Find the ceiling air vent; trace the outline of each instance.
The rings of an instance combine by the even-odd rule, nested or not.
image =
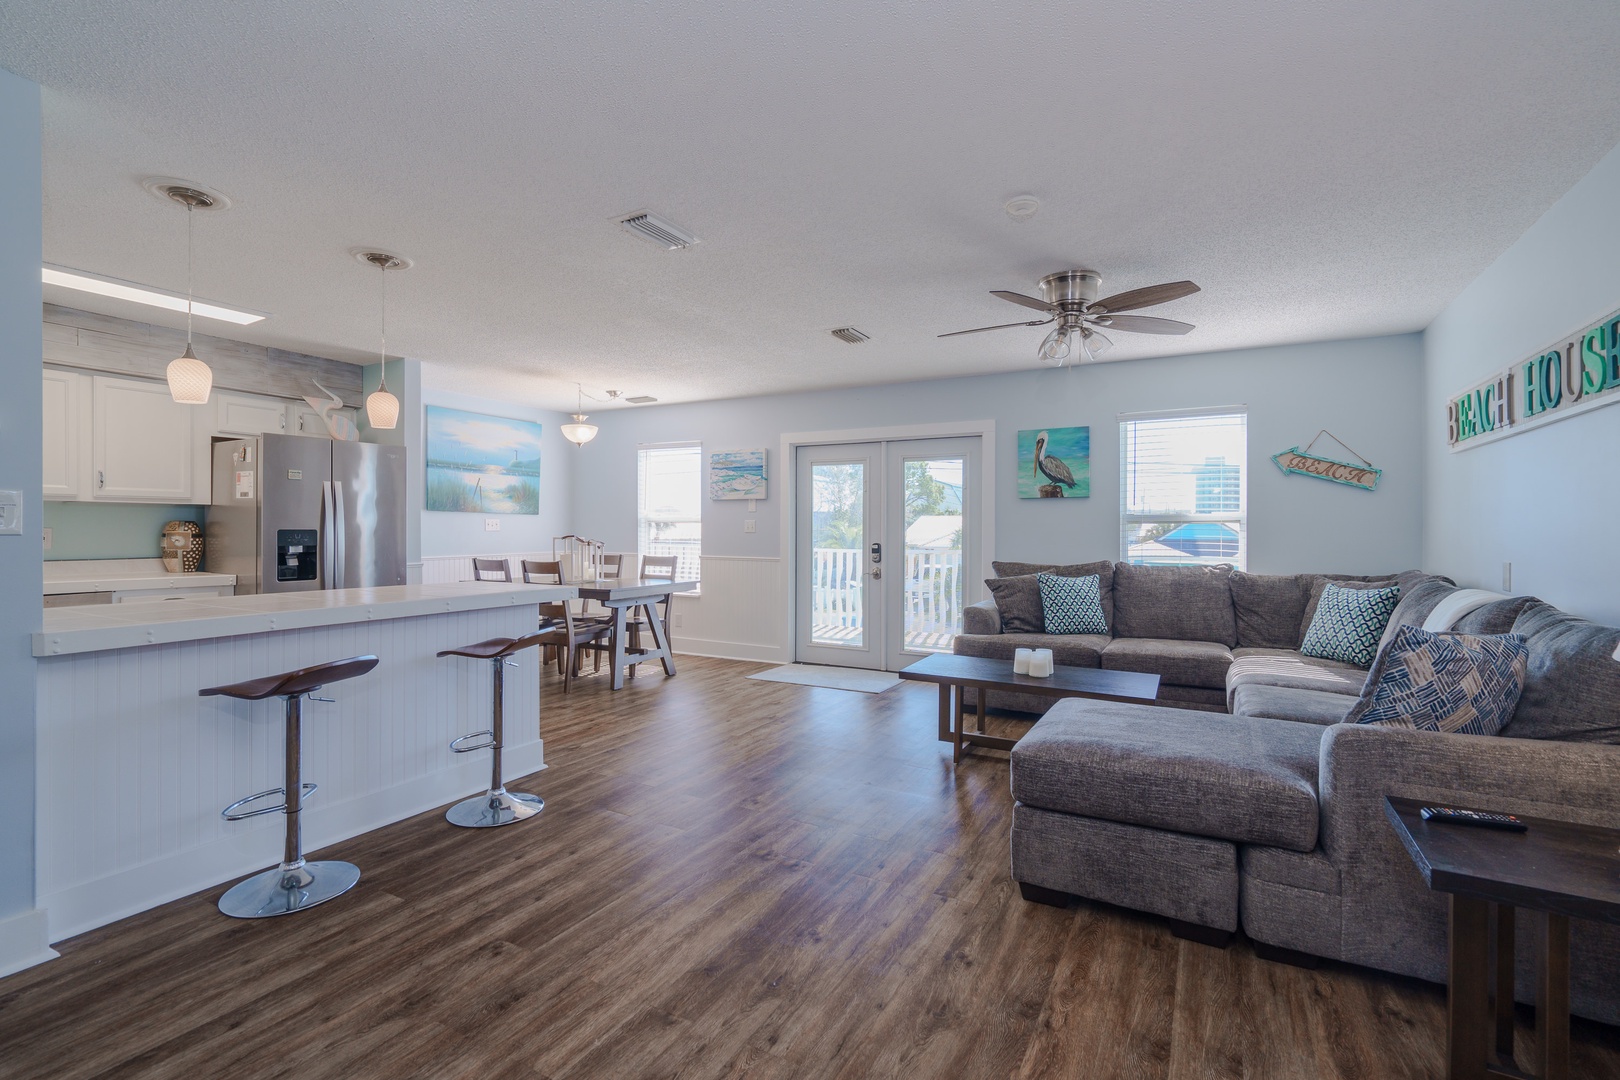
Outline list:
[[[852,327],[843,327],[830,330],[833,336],[849,344],[859,344],[869,340],[869,336]]]
[[[641,211],[619,219],[621,226],[627,230],[669,250],[683,249],[698,243],[698,238],[671,222],[649,212]]]

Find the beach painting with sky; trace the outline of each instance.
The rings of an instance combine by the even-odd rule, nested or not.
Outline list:
[[[434,406],[426,406],[426,487],[425,508],[430,511],[526,515],[539,514],[539,490],[542,424]]]
[[[767,487],[766,466],[766,450],[760,449],[713,453],[710,457],[710,498],[716,500],[765,499]]]
[[[1023,499],[1050,498],[1089,498],[1089,427],[1053,427],[1019,431],[1017,437],[1018,496]]]

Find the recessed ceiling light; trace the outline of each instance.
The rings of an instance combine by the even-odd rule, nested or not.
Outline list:
[[[1037,213],[1041,205],[1038,199],[1032,195],[1020,195],[1009,199],[1004,205],[1004,209],[1008,216],[1015,221],[1022,222],[1030,219]]]
[[[47,264],[42,269],[43,283],[184,313],[187,309],[186,297],[118,279]],[[227,307],[201,300],[192,300],[192,310],[195,315],[242,325],[255,323],[268,317],[265,313]]]

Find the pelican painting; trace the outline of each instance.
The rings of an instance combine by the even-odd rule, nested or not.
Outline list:
[[[1089,426],[1022,431],[1018,433],[1019,494],[1021,498],[1089,498]]]

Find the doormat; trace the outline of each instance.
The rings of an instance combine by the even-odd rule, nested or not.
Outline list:
[[[746,677],[755,680],[777,682],[876,694],[884,692],[900,684],[901,680],[890,673],[863,669],[813,665],[793,664],[771,669]]]

